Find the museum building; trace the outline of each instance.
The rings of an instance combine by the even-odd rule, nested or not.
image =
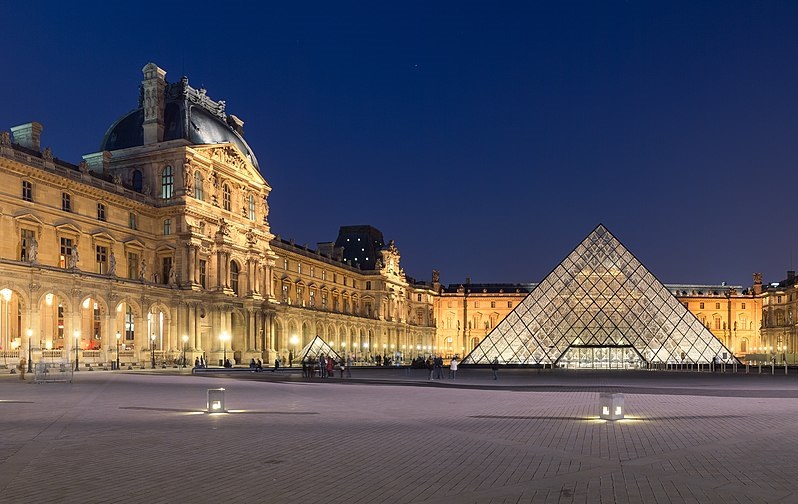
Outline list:
[[[136,108],[120,117],[105,133],[99,152],[87,154],[77,166],[59,159],[40,143],[43,126],[35,121],[0,132],[0,174],[2,206],[0,229],[7,239],[0,243],[0,367],[24,357],[54,362],[79,361],[81,367],[108,367],[118,359],[122,365],[171,365],[183,358],[190,362],[201,356],[214,365],[227,357],[243,364],[258,358],[269,364],[279,356],[284,362],[318,337],[336,351],[364,362],[384,354],[409,358],[433,353],[448,356],[471,354],[534,291],[539,284],[441,284],[439,272],[433,270],[431,282],[414,280],[401,269],[399,248],[370,225],[342,226],[335,241],[300,245],[272,234],[269,224],[269,187],[257,159],[244,138],[243,120],[226,112],[224,102],[211,99],[206,90],[191,87],[186,77],[168,84],[165,71],[151,63],[145,66]],[[717,339],[721,348],[740,357],[768,352],[772,341],[786,353],[788,335],[795,339],[794,313],[798,302],[793,275],[784,285],[763,289],[760,274],[751,289],[724,285],[664,285],[665,289]],[[768,306],[769,330],[761,332],[763,303]],[[666,355],[669,360],[683,357],[678,352]]]

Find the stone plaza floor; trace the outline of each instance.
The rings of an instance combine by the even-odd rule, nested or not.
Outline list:
[[[191,375],[190,370],[80,371],[71,383],[33,383],[5,373],[0,378],[0,502],[126,503],[223,502],[369,503],[374,502],[447,504],[549,502],[567,503],[762,502],[798,502],[794,476],[798,468],[798,375],[722,374],[687,372],[602,372],[502,370],[494,382],[488,369],[459,370],[457,380],[429,380],[423,370],[355,369],[351,379],[305,380],[297,372],[231,373],[227,375]],[[624,392],[627,420],[612,422],[597,420],[600,391]],[[205,414],[207,388],[224,387],[228,414]]]

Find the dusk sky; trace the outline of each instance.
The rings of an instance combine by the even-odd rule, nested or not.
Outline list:
[[[168,3],[6,2],[0,7],[2,54],[0,129],[36,120],[44,125],[42,144],[60,158],[77,164],[83,154],[97,151],[105,131],[119,116],[136,107],[142,66],[152,61],[166,70],[169,83],[184,75],[245,122],[245,137],[258,158],[263,175],[273,189],[269,200],[272,231],[301,245],[335,240],[340,225],[371,224],[397,243],[407,275],[429,281],[432,269],[440,269],[442,282],[538,282],[598,224],[603,222],[662,282],[752,284],[751,273],[761,270],[766,282],[780,281],[788,269],[798,269],[798,235],[795,228],[798,145],[798,2],[664,2],[607,0],[592,2],[263,2],[257,5],[197,1]]]

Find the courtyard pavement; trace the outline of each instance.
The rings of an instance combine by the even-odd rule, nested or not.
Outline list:
[[[352,379],[306,380],[296,371],[192,375],[189,370],[80,371],[71,383],[35,383],[4,373],[0,376],[0,503],[37,502],[90,503],[258,502],[271,503],[431,503],[440,504],[551,502],[563,503],[798,502],[794,476],[798,467],[798,375],[745,373],[546,371],[502,369],[494,381],[489,369],[460,369],[456,380],[429,380],[424,370],[354,369]],[[613,422],[597,420],[600,391],[624,392],[627,420]],[[228,414],[204,414],[207,389],[224,387]]]

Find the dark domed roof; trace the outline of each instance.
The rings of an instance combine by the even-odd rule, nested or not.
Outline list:
[[[197,90],[188,86],[188,81],[184,76],[180,82],[168,85],[166,89],[166,101],[164,111],[164,134],[163,141],[185,139],[196,145],[223,143],[232,143],[248,156],[255,168],[259,169],[256,157],[244,139],[226,120],[223,101],[217,102],[210,100],[203,90]],[[111,151],[144,145],[143,127],[144,115],[141,97],[138,108],[129,112],[116,121],[107,131],[100,146],[101,151]]]

